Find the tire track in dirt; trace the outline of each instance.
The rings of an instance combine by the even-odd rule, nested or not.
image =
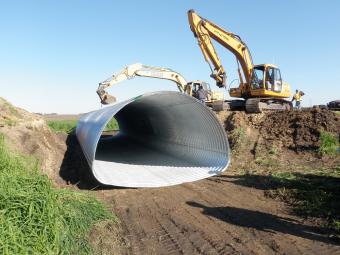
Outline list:
[[[229,215],[226,215],[222,208],[217,207],[214,211],[214,217],[208,214],[206,218],[210,222],[205,222],[204,226],[209,225],[215,225],[214,232],[218,229],[223,229],[224,232],[233,237],[232,241],[236,241],[236,243],[239,243],[237,251],[243,254],[270,254],[271,248],[269,248],[257,239],[255,239],[257,232],[248,229],[245,231],[236,226],[217,221],[216,222],[216,218],[223,220]],[[196,192],[201,201],[203,201],[205,206],[213,208],[222,203],[223,205],[227,205],[231,204],[236,205],[240,202],[239,201],[235,201],[234,196],[230,195],[234,193],[229,191],[223,193],[223,187],[217,187],[216,185],[209,187],[209,185],[204,188],[205,192],[201,194],[200,187],[193,183],[184,187],[194,192]],[[228,198],[230,201],[225,202],[223,198]],[[258,251],[258,253],[254,253],[254,250]],[[205,181],[206,185],[210,182]],[[247,240],[242,242],[242,239]],[[232,198],[232,201],[229,199]],[[236,235],[233,233],[237,233]]]
[[[235,239],[241,238],[246,241],[241,242],[243,247],[238,251],[242,251],[242,254],[252,254],[255,250],[255,254],[317,254],[321,252],[324,254],[340,254],[340,247],[324,243],[328,238],[322,237],[319,242],[317,239],[321,234],[316,232],[314,236],[310,235],[311,239],[300,237],[304,234],[300,229],[300,224],[288,224],[288,226],[284,226],[284,222],[273,222],[273,229],[256,230],[256,226],[262,224],[256,224],[252,227],[244,227],[240,224],[242,228],[229,225],[225,230],[230,233],[237,231],[239,236]],[[195,192],[202,202],[203,200],[205,205],[212,207],[216,205],[230,205],[245,208],[256,205],[256,210],[265,211],[265,215],[269,212],[283,218],[285,220],[297,222],[292,216],[283,213],[279,202],[273,201],[264,197],[263,192],[246,187],[236,187],[237,190],[234,189],[233,184],[224,182],[219,183],[219,185],[212,185],[210,181],[215,178],[212,178],[202,181],[206,184],[204,188],[205,192],[203,193],[200,192],[200,187],[195,183],[182,186]],[[214,217],[224,220],[229,217],[236,218],[238,215],[229,216],[223,207],[219,207],[214,210]],[[219,224],[219,228],[224,228],[226,224]],[[312,228],[306,228],[307,231],[316,231]],[[212,218],[208,215],[213,223],[217,220]],[[234,196],[232,191],[240,192]],[[230,221],[239,223],[235,218]],[[246,251],[243,249],[245,246],[250,248]],[[275,225],[279,225],[278,230],[275,229]],[[225,202],[223,197],[228,198]],[[296,228],[298,233],[294,232]],[[247,192],[248,194],[244,197]],[[313,239],[315,236],[316,240]],[[302,229],[304,228],[302,224]]]
[[[210,237],[203,238],[205,237],[199,234],[201,231],[188,231],[189,229],[186,223],[182,221],[180,217],[176,217],[176,214],[167,211],[162,215],[168,219],[166,222],[167,228],[173,232],[177,232],[178,243],[181,243],[183,247],[186,247],[186,254],[194,252],[194,251],[200,254],[222,254],[218,251],[220,250]],[[153,200],[154,203],[157,208],[154,209],[159,210],[162,208],[154,198]],[[199,235],[192,235],[189,233],[194,233]],[[182,215],[181,213],[177,215]],[[189,244],[188,242],[189,239]]]
[[[305,233],[313,228],[304,225],[293,217],[285,213],[280,202],[264,197],[262,191],[234,184],[224,179],[223,182],[215,182],[208,180],[166,188],[116,191],[115,197],[116,211],[125,225],[126,233],[130,241],[132,254],[318,254],[340,254],[340,247],[328,244],[325,236],[318,239],[317,235]]]
[[[167,221],[163,221],[164,216],[159,213],[153,202],[148,199],[142,203],[138,202],[140,195],[136,195],[137,199],[128,204],[130,209],[123,211],[117,207],[117,211],[121,214],[129,216],[125,219],[129,222],[135,222],[138,218],[138,224],[127,225],[127,236],[130,237],[132,254],[183,254],[181,247],[174,235],[180,233],[174,229],[169,230],[169,226],[167,226]],[[138,213],[133,213],[133,211],[138,211]]]

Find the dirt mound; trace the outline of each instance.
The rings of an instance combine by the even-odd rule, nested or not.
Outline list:
[[[32,155],[39,160],[42,169],[52,180],[60,180],[59,173],[60,165],[67,147],[63,141],[63,135],[56,135],[51,131],[44,120],[39,115],[30,113],[22,109],[15,107],[4,99],[0,97],[0,132],[5,136],[7,144],[14,150],[19,151],[25,154]]]
[[[320,132],[324,131],[331,132],[336,134],[340,134],[340,118],[334,113],[325,109],[314,109],[306,111],[296,111],[286,112],[268,113],[261,124],[260,132],[264,139],[271,141],[280,140],[283,146],[297,151],[300,150],[314,150],[320,147],[320,143],[319,142]]]
[[[230,140],[232,149],[235,144],[235,133],[239,134],[243,132],[248,138],[258,141],[263,141],[267,144],[275,145],[297,151],[301,151],[316,150],[320,145],[319,141],[320,133],[323,131],[331,132],[340,135],[340,117],[333,112],[325,109],[311,109],[311,110],[283,112],[273,112],[257,114],[247,114],[244,112],[230,112],[229,114],[219,115],[220,119],[224,124]]]

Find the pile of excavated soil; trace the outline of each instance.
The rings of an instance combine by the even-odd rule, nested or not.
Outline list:
[[[231,148],[234,144],[233,133],[238,130],[243,130],[249,138],[251,138],[256,142],[260,141],[269,144],[273,144],[296,151],[306,151],[311,150],[315,151],[320,145],[319,137],[321,132],[325,131],[340,135],[340,117],[333,112],[325,109],[310,109],[312,110],[270,112],[258,114],[247,114],[244,112],[232,112],[228,114],[220,114],[219,116],[221,121],[223,122],[231,142]]]
[[[42,171],[46,174],[53,180],[58,182],[60,179],[59,174],[59,170],[66,150],[65,138],[61,137],[62,135],[55,134],[51,131],[42,117],[36,114],[30,113],[22,109],[15,107],[1,97],[0,99],[0,133],[4,135],[8,146],[12,149],[26,154],[31,155],[38,159],[41,166]]]
[[[269,141],[273,141],[277,140],[281,141],[283,147],[286,147],[297,151],[310,150],[316,150],[320,145],[319,138],[320,136],[320,132],[325,131],[340,135],[340,118],[335,113],[325,109],[313,109],[306,111],[296,111],[286,112],[268,113],[262,122],[260,132],[263,138]]]

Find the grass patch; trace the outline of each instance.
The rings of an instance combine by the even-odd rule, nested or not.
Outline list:
[[[108,124],[106,126],[104,130],[105,131],[117,131],[119,130],[119,126],[117,121],[115,120],[117,119],[112,118]]]
[[[279,161],[275,158],[271,157],[268,156],[270,155],[262,157],[256,157],[255,162],[256,164],[269,168],[270,171],[273,167],[277,167],[279,165]]]
[[[268,168],[268,170],[272,170],[274,168],[278,167],[280,164],[278,157],[280,153],[280,148],[274,145],[273,145],[269,148],[264,147],[264,145],[257,145],[255,151],[255,160],[254,162],[258,165]]]
[[[320,139],[319,137],[320,142],[320,146],[318,150],[318,152],[322,155],[336,155],[338,152],[339,146],[339,142],[337,136],[333,134],[328,132],[322,131],[320,134]]]
[[[271,180],[271,183],[274,187],[271,193],[274,197],[279,198],[290,204],[293,208],[294,211],[300,215],[316,217],[322,218],[327,220],[329,227],[333,228],[337,233],[340,238],[340,189],[339,191],[340,183],[340,167],[334,167],[336,168],[314,170],[311,172],[306,174],[285,172],[281,173],[275,173],[270,176]]]
[[[55,132],[57,133],[60,132],[68,134],[70,134],[74,132],[76,128],[78,121],[76,120],[54,120],[50,121],[47,121],[48,126]],[[111,119],[104,130],[105,131],[115,131],[119,130],[119,127],[117,122],[115,118]]]
[[[52,121],[47,121],[48,126],[55,132],[60,132],[70,134],[70,133],[74,132],[75,129],[78,122],[77,120],[54,120]]]
[[[4,122],[0,122],[0,125],[8,126],[9,127],[13,127],[17,125],[17,122],[14,120],[6,119],[4,120],[2,121]]]
[[[11,114],[12,115],[16,117],[20,117],[19,118],[21,117],[21,113],[20,115],[16,108],[7,102],[6,102],[3,104],[5,107]]]
[[[275,156],[279,155],[280,150],[279,149],[277,146],[273,145],[272,145],[268,152],[269,154]]]
[[[242,146],[246,143],[247,139],[247,136],[245,128],[239,127],[230,132],[229,135],[229,140],[232,151],[233,152],[237,154],[238,150],[242,148]]]
[[[100,203],[94,198],[87,193],[81,193],[68,190],[59,190],[53,187],[49,179],[40,173],[39,167],[37,161],[30,157],[26,157],[12,152],[9,152],[5,145],[4,136],[0,133],[0,250],[0,254],[92,254],[92,249],[88,241],[88,235],[90,230],[93,225],[103,220],[109,220],[114,221],[115,217]]]
[[[310,169],[306,169],[304,173],[296,172],[273,172],[267,175],[250,173],[232,177],[237,178],[234,183],[258,189],[264,190],[266,195],[272,198],[280,200],[288,204],[293,212],[298,215],[305,217],[313,217],[322,219],[326,227],[330,228],[335,235],[340,238],[340,166],[330,168]]]

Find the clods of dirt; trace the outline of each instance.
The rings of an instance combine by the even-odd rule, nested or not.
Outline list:
[[[229,114],[223,115],[220,119],[224,124],[231,142],[231,148],[235,143],[231,135],[236,132],[238,133],[243,132],[249,136],[258,135],[256,141],[260,140],[270,144],[280,144],[281,147],[297,151],[315,151],[320,145],[319,137],[322,131],[330,132],[334,134],[340,135],[340,117],[333,112],[326,109],[319,109],[314,109],[299,111],[288,111],[270,112],[258,114],[247,114],[244,112],[232,112]]]
[[[324,109],[311,109],[313,110],[284,112],[268,113],[262,123],[260,130],[260,132],[264,139],[271,140],[280,140],[284,147],[298,151],[307,150],[316,150],[320,145],[319,139],[320,135],[320,132],[325,131],[340,135],[340,119],[334,112]]]

